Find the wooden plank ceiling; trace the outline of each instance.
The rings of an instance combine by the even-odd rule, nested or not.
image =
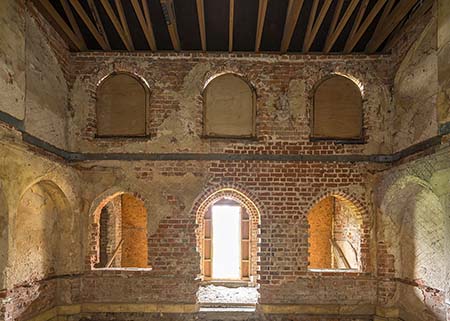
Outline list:
[[[67,41],[73,51],[163,51],[167,50],[186,51],[300,53],[377,53],[387,51],[405,27],[432,7],[433,0],[34,0],[37,7]]]

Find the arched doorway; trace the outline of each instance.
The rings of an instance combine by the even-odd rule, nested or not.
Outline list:
[[[197,208],[197,249],[201,258],[200,263],[202,284],[198,293],[198,298],[201,308],[209,305],[220,306],[226,306],[232,304],[255,306],[259,297],[257,280],[258,276],[259,229],[260,213],[254,202],[243,193],[233,188],[224,188],[211,193],[206,196]]]

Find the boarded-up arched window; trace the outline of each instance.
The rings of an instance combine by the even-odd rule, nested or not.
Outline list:
[[[233,74],[227,74],[214,78],[207,86],[204,93],[204,135],[208,137],[223,137],[244,138],[253,137],[255,134],[255,96],[251,87],[242,79],[238,76]]]
[[[345,77],[336,75],[329,78],[321,82],[316,89],[314,95],[313,127],[312,134],[313,138],[358,140],[362,139],[362,98],[360,89],[353,81]]]
[[[146,110],[149,99],[148,91],[144,84],[135,77],[128,74],[113,74],[105,79],[98,87],[97,92],[96,114],[97,116],[97,136],[102,137],[130,136],[146,136]]]

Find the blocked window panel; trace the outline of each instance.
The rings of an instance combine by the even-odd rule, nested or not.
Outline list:
[[[363,122],[362,99],[360,88],[351,80],[342,76],[333,76],[321,82],[314,92],[314,102],[312,134],[313,138],[332,139],[355,140],[362,139],[362,126]]]
[[[204,93],[204,135],[208,137],[217,137],[248,138],[255,136],[255,97],[252,88],[242,79],[238,76],[233,74],[226,74],[213,79],[207,86]]]
[[[142,136],[146,136],[146,112],[148,101],[148,92],[144,85],[136,77],[126,74],[115,74],[106,78],[99,86],[97,90],[96,115],[97,115],[97,136],[101,137]]]

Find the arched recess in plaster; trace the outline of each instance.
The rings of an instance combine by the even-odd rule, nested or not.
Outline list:
[[[414,176],[403,176],[394,181],[386,190],[383,196],[380,208],[381,212],[378,225],[378,242],[384,245],[387,249],[387,255],[391,256],[394,262],[392,267],[385,267],[395,270],[394,275],[398,279],[396,295],[404,319],[416,321],[440,320],[441,308],[428,297],[432,291],[434,297],[444,296],[445,272],[445,264],[448,259],[445,255],[444,241],[445,237],[445,213],[439,199],[426,181]],[[434,290],[424,291],[422,287]]]
[[[9,221],[9,217],[8,206],[5,195],[3,189],[1,181],[0,182],[0,291],[7,288],[6,281],[7,279],[6,274],[6,270],[9,257],[8,248],[9,228],[10,230]]]
[[[12,285],[45,278],[52,275],[66,274],[78,269],[78,249],[79,245],[73,211],[66,196],[59,186],[50,180],[41,180],[28,187],[21,196],[14,219],[14,225],[12,229],[12,258],[11,269],[15,273],[9,277]]]
[[[240,189],[232,187],[224,187],[205,191],[195,204],[194,209],[197,224],[196,233],[197,252],[200,254],[200,264],[201,276],[204,280],[205,272],[204,255],[205,221],[205,217],[211,207],[218,202],[225,200],[230,200],[237,203],[244,208],[250,219],[249,226],[249,244],[250,253],[249,262],[249,280],[254,283],[257,281],[259,270],[258,265],[259,259],[258,254],[260,251],[259,228],[261,220],[261,208],[256,204],[254,200],[249,194],[244,192]]]
[[[323,193],[314,199],[309,205],[308,217],[309,253],[309,269],[313,271],[317,269],[346,269],[362,271],[366,271],[370,260],[368,247],[369,241],[369,235],[367,218],[365,206],[355,197],[344,192],[336,190]],[[350,266],[346,266],[345,260]]]
[[[139,194],[120,187],[112,187],[94,199],[89,211],[89,219],[88,238],[87,269],[102,268],[107,268],[107,265],[112,259],[110,267],[115,268],[151,268],[148,256],[148,246],[149,224],[148,204]],[[106,232],[109,237],[109,241],[103,243]],[[107,215],[110,219],[105,219],[101,221]],[[113,255],[116,254],[116,258],[112,260]]]

